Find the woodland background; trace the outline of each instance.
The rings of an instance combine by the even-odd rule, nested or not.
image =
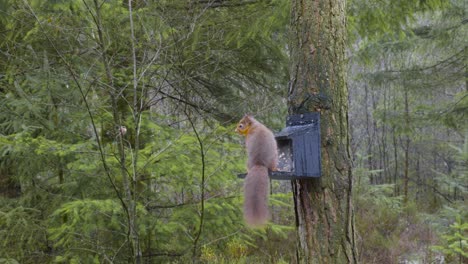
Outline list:
[[[297,240],[290,181],[271,181],[271,202],[272,220],[266,229],[248,229],[242,221],[242,181],[236,175],[245,171],[245,155],[241,137],[233,133],[234,124],[245,113],[252,113],[276,132],[282,129],[287,114],[288,70],[288,31],[290,8],[288,0],[179,0],[157,1],[76,0],[70,1],[0,0],[0,263],[180,263],[193,262],[216,263],[295,263]],[[467,63],[468,5],[464,0],[348,0],[348,59],[349,117],[354,170],[354,203],[359,261],[363,263],[467,263],[468,95]],[[121,135],[122,125],[128,131]]]

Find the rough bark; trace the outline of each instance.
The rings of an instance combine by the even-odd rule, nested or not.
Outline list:
[[[300,246],[298,252],[299,263],[357,263],[357,254],[355,245],[354,216],[351,195],[353,181],[349,148],[350,144],[348,130],[348,93],[346,83],[345,45],[346,39],[346,7],[345,0],[292,0],[290,48],[291,56],[291,65],[288,105],[290,114],[297,114],[306,112],[317,111],[321,112],[321,133],[322,177],[318,180],[297,180],[292,183],[293,187]]]

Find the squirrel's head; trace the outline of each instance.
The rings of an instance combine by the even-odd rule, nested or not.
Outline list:
[[[252,127],[252,125],[255,121],[255,120],[252,116],[248,115],[245,115],[239,122],[236,127],[235,132],[239,133],[240,135],[247,136],[249,132],[249,131]]]

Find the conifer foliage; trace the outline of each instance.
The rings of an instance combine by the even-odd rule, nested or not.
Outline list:
[[[331,170],[352,171],[334,182],[330,176],[326,183],[330,190],[344,191],[343,178],[354,188],[344,195],[323,197],[324,218],[319,220],[332,226],[337,214],[347,214],[346,222],[332,228],[314,230],[325,236],[327,230],[349,234],[355,222],[354,233],[343,240],[315,240],[318,248],[333,244],[340,259],[350,257],[361,263],[466,263],[467,233],[468,121],[467,56],[467,6],[464,0],[351,0],[339,2],[348,16],[331,16],[321,26],[328,31],[337,18],[347,26],[347,32],[331,32],[330,38],[347,35],[347,40],[340,38],[340,53],[333,53],[336,47],[304,46],[305,30],[291,26],[291,0],[54,0],[0,0],[0,263],[298,263],[300,237],[297,233],[292,189],[289,181],[271,181],[270,202],[271,222],[263,229],[248,229],[242,221],[242,181],[236,175],[245,172],[245,154],[241,138],[234,134],[234,123],[246,113],[253,114],[275,132],[283,127],[293,85],[288,76],[294,71],[291,41],[295,40],[305,53],[339,55],[342,75],[329,84],[346,81],[349,97],[344,91],[337,97],[342,102],[322,101],[321,93],[308,102],[322,103],[315,112],[348,100],[348,120],[342,113],[322,119],[338,125],[329,128],[339,132],[348,121],[350,137],[341,146],[350,146],[347,167],[327,166]],[[329,205],[344,197],[352,197],[345,206],[333,211]],[[304,62],[311,68],[326,57],[315,56],[316,61]],[[312,5],[305,11],[320,15],[320,11]],[[344,148],[328,153],[346,153]],[[326,251],[331,260],[334,252]]]

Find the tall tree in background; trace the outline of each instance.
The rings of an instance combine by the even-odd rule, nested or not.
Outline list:
[[[298,229],[300,241],[299,257],[301,262],[308,263],[357,263],[357,256],[353,220],[353,209],[351,197],[352,187],[352,177],[349,147],[348,116],[348,94],[346,82],[345,46],[346,40],[346,0],[335,1],[325,0],[314,1],[294,0],[292,4],[291,23],[291,39],[290,86],[288,104],[290,114],[298,114],[306,112],[321,111],[322,169],[322,176],[320,180],[298,180],[293,183],[293,188]]]
[[[348,9],[348,19],[349,37],[354,39],[350,54],[350,67],[348,83],[351,104],[349,111],[351,118],[353,155],[355,168],[354,203],[357,233],[364,236],[357,236],[357,247],[364,250],[360,251],[359,258],[364,263],[395,263],[410,259],[417,259],[423,263],[433,262],[443,254],[446,262],[455,263],[455,255],[451,248],[460,250],[460,244],[453,244],[448,238],[456,232],[450,225],[466,221],[466,190],[462,182],[466,182],[466,158],[467,127],[468,99],[466,88],[466,56],[463,52],[466,47],[466,1],[458,0],[423,1],[402,1],[397,4],[393,1],[352,1]],[[440,244],[437,248],[429,245]],[[392,19],[386,19],[390,13]]]

